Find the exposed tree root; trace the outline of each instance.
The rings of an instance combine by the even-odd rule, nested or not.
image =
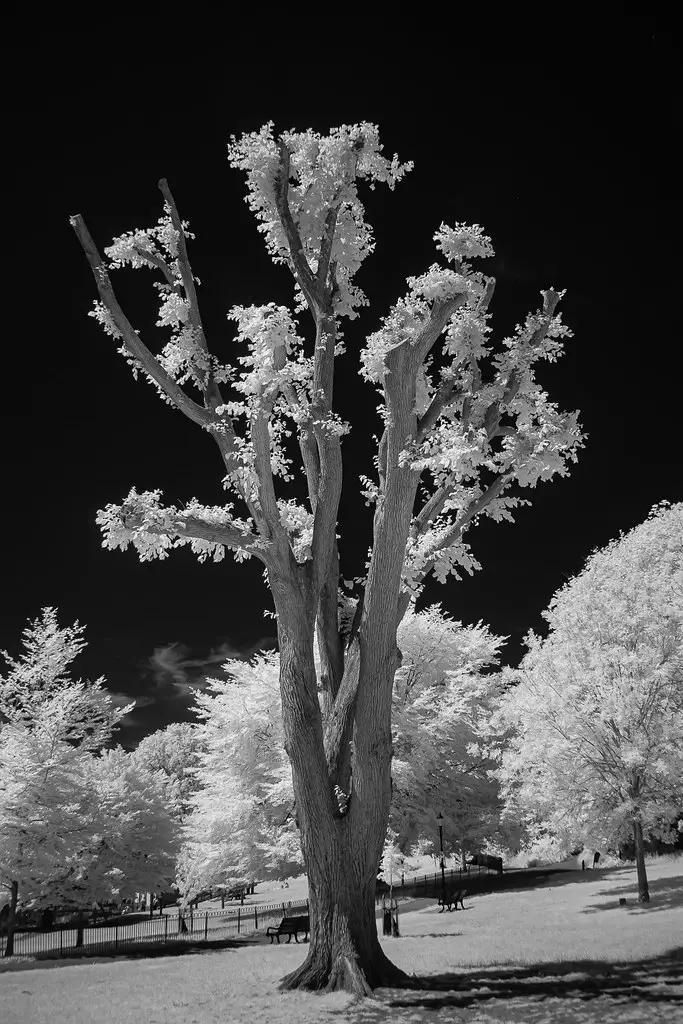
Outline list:
[[[366,971],[361,968],[357,955],[352,952],[339,953],[331,966],[311,956],[295,971],[283,978],[278,987],[280,991],[289,991],[301,989],[312,991],[347,991],[359,999],[374,998],[374,990],[378,988],[422,988],[421,983],[403,972],[382,954],[382,963],[374,964],[370,970]]]

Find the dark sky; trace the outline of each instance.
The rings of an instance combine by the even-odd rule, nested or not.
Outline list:
[[[619,17],[583,32],[558,21],[535,33],[479,46],[446,31],[426,48],[399,24],[400,46],[379,44],[378,57],[342,43],[321,49],[315,38],[255,50],[247,36],[173,60],[85,35],[37,38],[14,52],[22,86],[13,93],[10,159],[16,182],[5,198],[10,323],[2,415],[4,474],[0,646],[17,652],[22,627],[46,605],[57,606],[64,625],[77,618],[87,626],[88,649],[73,667],[79,676],[105,676],[112,691],[141,699],[122,740],[129,745],[151,729],[188,716],[187,687],[218,671],[225,657],[273,644],[274,623],[261,614],[270,603],[257,561],[200,565],[186,548],[163,562],[140,564],[135,554],[103,551],[94,515],[108,502],[119,502],[131,488],[161,488],[169,504],[195,497],[208,505],[224,501],[218,453],[210,439],[133,378],[113,343],[88,316],[95,284],[67,217],[81,212],[100,248],[126,229],[151,226],[162,212],[157,178],[167,176],[180,210],[198,236],[190,249],[207,331],[214,350],[226,359],[233,330],[224,317],[231,305],[291,301],[291,278],[270,262],[244,199],[244,178],[226,163],[227,140],[273,119],[277,128],[318,129],[367,119],[379,125],[386,152],[416,165],[394,193],[383,187],[364,196],[378,244],[358,278],[372,305],[345,327],[348,352],[337,369],[340,410],[355,423],[344,449],[346,488],[340,524],[344,576],[360,574],[371,537],[371,513],[358,497],[357,473],[371,473],[371,435],[379,430],[374,393],[357,374],[357,355],[364,338],[405,288],[405,276],[422,273],[437,258],[431,236],[442,221],[480,222],[493,239],[497,257],[481,269],[497,277],[493,332],[503,338],[539,301],[542,287],[567,288],[563,318],[575,333],[561,362],[541,368],[540,380],[563,409],[579,408],[589,438],[570,477],[539,485],[514,525],[485,522],[468,536],[484,570],[459,582],[430,585],[426,596],[466,623],[481,619],[510,639],[505,660],[516,664],[524,632],[536,628],[554,591],[579,570],[591,550],[642,521],[655,501],[683,499],[680,447],[680,348],[675,173],[680,53],[661,19]],[[115,274],[114,285],[133,323],[156,350],[152,276],[141,271]],[[297,47],[324,55],[302,67],[289,59]]]

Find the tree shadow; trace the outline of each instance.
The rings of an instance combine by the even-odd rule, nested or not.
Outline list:
[[[588,960],[557,962],[542,962],[517,966],[465,969],[457,973],[410,978],[415,991],[407,984],[404,990],[382,989],[382,1002],[393,1008],[424,1008],[433,1011],[447,1007],[466,1008],[492,1000],[524,1000],[540,1001],[550,998],[578,999],[585,1001],[606,996],[615,1001],[627,1003],[637,1002],[683,1004],[683,946],[654,957],[625,962],[615,962]]]
[[[613,909],[619,897],[627,898],[628,902],[623,909],[628,913],[660,911],[683,905],[683,875],[675,875],[647,882],[651,898],[649,903],[638,903],[638,886],[635,880],[631,885],[616,887],[600,890],[596,895],[613,897],[614,901],[591,904],[582,909],[581,913],[593,913]]]
[[[116,950],[99,948],[94,944],[89,947],[85,946],[73,953],[66,951],[62,957],[50,952],[31,954],[31,959],[9,958],[0,960],[0,976],[6,972],[22,970],[31,970],[83,965],[91,966],[95,962],[105,963],[114,961],[203,954],[218,950],[236,949],[259,944],[261,940],[259,936],[246,938],[209,940],[176,940],[163,944],[155,944],[147,943],[129,944]]]

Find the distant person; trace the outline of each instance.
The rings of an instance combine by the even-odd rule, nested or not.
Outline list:
[[[593,866],[594,870],[599,864],[600,858],[601,855],[599,851],[594,852],[593,861]]]

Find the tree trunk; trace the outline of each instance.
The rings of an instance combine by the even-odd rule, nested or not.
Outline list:
[[[650,900],[648,882],[646,871],[644,855],[644,847],[642,825],[639,820],[634,820],[633,827],[635,854],[639,893],[638,898],[639,902],[648,904]]]
[[[387,958],[379,942],[376,923],[374,878],[359,891],[355,877],[364,860],[363,851],[356,847],[353,857],[347,846],[339,844],[334,836],[330,836],[325,844],[318,844],[320,852],[329,856],[329,860],[308,860],[307,867],[311,924],[310,946],[307,958],[299,968],[281,981],[280,989],[347,990],[360,997],[370,996],[376,987],[404,986],[408,977]]]
[[[280,652],[280,678],[286,751],[292,764],[294,794],[303,855],[308,879],[311,926],[309,954],[302,966],[281,981],[281,989],[347,990],[360,997],[371,995],[374,987],[406,985],[408,978],[385,955],[378,939],[375,914],[376,875],[387,825],[390,791],[391,733],[369,762],[364,748],[369,739],[354,731],[354,763],[349,793],[337,794],[328,767],[313,656],[313,621],[293,599],[278,612],[278,633]]]
[[[14,936],[18,895],[18,881],[14,880],[11,883],[11,894],[7,924],[7,939],[4,954],[6,957],[14,955]]]

